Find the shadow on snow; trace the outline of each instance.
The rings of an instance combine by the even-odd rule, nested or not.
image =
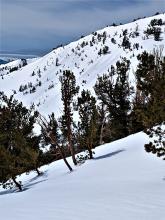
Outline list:
[[[0,192],[0,196],[3,195],[15,193],[20,193],[24,191],[28,190],[34,186],[35,185],[39,184],[39,183],[47,181],[47,179],[38,180],[40,178],[47,177],[47,174],[45,173],[43,173],[39,176],[37,176],[31,179],[26,183],[24,183],[22,191],[20,191],[16,188],[10,189],[5,190]],[[32,182],[36,180],[37,180],[39,181],[34,182]]]
[[[124,151],[125,151],[125,149],[121,149],[116,151],[100,156],[93,158],[96,160],[104,159],[110,157],[111,157]]]

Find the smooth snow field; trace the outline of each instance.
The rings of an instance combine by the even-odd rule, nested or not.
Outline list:
[[[44,173],[41,177],[37,177],[35,172],[32,172],[28,175],[23,175],[17,178],[22,181],[24,188],[24,192],[17,192],[17,190],[4,190],[0,189],[0,219],[5,220],[165,220],[165,162],[154,155],[144,152],[144,143],[148,143],[148,137],[143,133],[139,133],[111,143],[103,145],[95,149],[95,159],[86,161],[83,165],[74,167],[74,172],[69,173],[65,165],[62,160],[53,163],[47,166],[41,168]],[[71,162],[70,158],[67,159]]]

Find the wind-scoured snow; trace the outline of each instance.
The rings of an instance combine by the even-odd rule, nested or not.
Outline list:
[[[80,87],[80,91],[83,89],[90,89],[93,93],[93,86],[94,86],[98,75],[102,75],[103,73],[107,73],[111,66],[115,64],[121,57],[125,57],[131,61],[131,65],[130,69],[129,78],[132,85],[135,85],[135,81],[134,72],[138,63],[137,59],[137,55],[141,53],[145,50],[149,52],[153,52],[153,50],[162,48],[163,55],[165,53],[165,49],[163,48],[165,44],[165,25],[160,26],[162,30],[161,41],[155,41],[153,36],[151,36],[147,39],[144,32],[152,19],[161,19],[165,22],[165,14],[160,14],[160,15],[138,20],[134,22],[115,27],[111,26],[98,31],[96,35],[106,33],[106,39],[103,45],[103,38],[99,41],[97,36],[91,34],[67,45],[56,49],[43,57],[30,60],[28,60],[28,65],[20,68],[16,71],[9,73],[8,68],[19,65],[20,60],[14,61],[11,63],[4,65],[0,65],[0,76],[4,76],[0,80],[0,90],[5,92],[8,95],[12,94],[14,90],[17,93],[14,98],[21,100],[24,104],[28,106],[34,103],[40,112],[45,115],[55,112],[58,117],[61,113],[62,107],[60,89],[59,76],[62,74],[63,70],[71,70],[76,76],[77,83]],[[121,46],[123,38],[123,30],[128,29],[128,35],[131,46],[131,50],[125,49]],[[23,92],[19,92],[20,85],[25,85],[32,82],[32,85],[36,87],[36,91],[33,93],[29,93],[29,89],[27,94],[23,94]],[[105,45],[109,47],[108,53],[100,56],[98,53],[100,49],[104,47]],[[138,37],[132,37],[132,35],[136,30],[140,33]],[[136,43],[140,44],[138,50],[132,47]],[[113,37],[117,43],[115,44],[110,41]],[[93,38],[94,39],[93,46],[89,45]],[[37,86],[40,80],[42,86]],[[81,47],[83,42],[85,42],[85,46]],[[3,67],[7,67],[7,69],[2,70]]]
[[[47,166],[41,168],[44,173],[41,177],[36,177],[36,173],[32,172],[27,176],[24,174],[17,179],[22,181],[24,188],[24,192],[17,192],[17,190],[0,190],[0,207],[1,219],[6,220],[16,220],[20,219],[27,220],[91,220],[105,220],[109,219],[116,220],[164,220],[165,212],[165,176],[164,161],[152,155],[148,154],[144,151],[144,144],[149,141],[148,136],[141,132],[111,143],[100,146],[95,149],[95,159],[89,160],[80,166],[74,167],[74,171],[70,174],[62,160],[53,163]],[[68,158],[68,159],[71,164],[71,158]]]

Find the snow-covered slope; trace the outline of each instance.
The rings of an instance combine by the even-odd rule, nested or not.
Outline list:
[[[135,81],[133,71],[135,71],[138,62],[136,56],[140,53],[145,50],[152,52],[154,48],[164,47],[165,43],[165,25],[160,26],[162,30],[161,41],[155,41],[153,36],[146,37],[144,32],[152,19],[161,19],[165,22],[165,14],[155,16],[139,20],[125,25],[107,27],[77,41],[71,43],[63,47],[58,48],[43,57],[30,60],[28,60],[28,65],[20,68],[16,71],[9,73],[10,67],[19,66],[21,60],[14,61],[8,64],[0,66],[0,90],[5,92],[8,95],[16,91],[16,98],[24,102],[25,105],[29,105],[35,103],[37,107],[42,114],[47,114],[53,111],[58,115],[60,114],[62,110],[60,96],[60,88],[59,77],[63,70],[70,69],[76,76],[77,82],[82,89],[92,89],[96,81],[98,74],[100,75],[107,72],[111,65],[116,63],[116,61],[123,57],[130,59],[131,63],[130,74],[129,74],[132,85],[134,85]],[[131,44],[131,49],[125,49],[121,46],[123,39],[123,32],[126,28],[128,31],[127,36]],[[109,47],[108,53],[100,55],[98,54],[100,50],[104,48],[105,45]],[[19,93],[19,91],[21,84],[25,89],[26,85],[28,88]],[[34,85],[36,87],[36,91],[29,91],[32,90]],[[134,47],[137,42],[139,44],[139,48]],[[138,31],[139,36],[135,35]],[[165,49],[163,49],[163,53],[165,54]],[[113,42],[113,37],[116,43]]]
[[[110,219],[115,220],[164,220],[165,212],[165,176],[164,161],[152,155],[147,154],[144,150],[144,143],[148,143],[148,137],[143,133],[139,133],[111,143],[101,146],[95,149],[95,159],[88,161],[84,164],[74,168],[74,172],[69,173],[62,160],[57,161],[47,166],[42,167],[44,174],[37,178],[35,173],[31,172],[28,176],[23,175],[19,178],[23,183],[26,190],[22,192],[17,192],[14,190],[0,190],[0,215],[2,220],[16,220],[20,219],[27,220],[91,220],[106,220]],[[71,158],[68,159],[71,163]]]

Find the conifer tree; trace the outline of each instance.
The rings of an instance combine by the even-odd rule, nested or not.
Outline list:
[[[0,102],[0,181],[4,188],[13,183],[22,191],[22,185],[16,180],[17,176],[24,172],[28,172],[31,170],[38,170],[39,141],[39,137],[33,134],[33,129],[37,114],[37,112],[34,112],[32,108],[29,110],[20,103],[14,99],[12,95],[9,99],[1,92],[0,97],[1,104]]]
[[[137,68],[136,74],[137,82],[137,88],[140,92],[143,97],[145,105],[144,108],[146,109],[142,109],[138,111],[137,116],[141,117],[144,125],[147,128],[149,128],[163,122],[165,117],[165,95],[163,91],[165,91],[165,58],[158,52],[160,51],[156,51],[152,54],[148,54],[147,52],[143,52],[142,54],[138,56],[139,64]]]
[[[81,94],[81,97],[78,98],[78,110],[80,118],[79,127],[79,133],[80,131],[79,139],[81,147],[81,148],[86,149],[88,150],[89,154],[89,158],[92,159],[93,157],[92,149],[95,145],[96,144],[97,126],[97,120],[98,114],[97,116],[96,100],[90,93],[87,89],[87,91],[83,90]]]
[[[147,135],[149,135],[150,138],[152,138],[152,141],[151,141],[147,144],[144,145],[146,152],[150,153],[150,152],[157,155],[158,157],[162,157],[164,161],[165,159],[165,122],[164,122],[160,125],[162,126],[156,126],[158,127],[151,128],[146,131]]]
[[[129,112],[131,108],[131,103],[129,99],[129,97],[132,93],[132,89],[129,85],[128,78],[128,72],[130,63],[131,62],[123,58],[122,62],[117,61],[116,66],[116,68],[112,66],[111,71],[108,75],[104,74],[104,75],[100,77],[99,76],[94,88],[99,100],[106,106],[109,113],[110,122],[111,126],[111,133],[112,139],[115,139],[127,136],[129,133]],[[114,79],[114,75],[116,75],[116,82]]]
[[[63,159],[66,165],[70,171],[73,171],[72,167],[71,167],[66,158],[65,152],[61,138],[59,134],[59,128],[57,120],[56,121],[55,116],[53,112],[49,117],[49,121],[47,121],[44,117],[39,115],[38,120],[39,123],[42,129],[42,135],[45,143],[47,144],[51,144],[53,148],[58,150],[62,159]]]
[[[149,54],[145,52],[138,56],[139,64],[136,72],[137,82],[137,89],[141,91],[141,96],[143,96],[144,103],[141,108],[136,109],[135,113],[138,120],[142,122],[146,132],[150,137],[154,137],[150,143],[145,145],[146,152],[151,152],[155,154],[160,157],[165,155],[165,129],[161,125],[165,123],[165,92],[164,94],[165,88],[165,57],[162,56],[162,50],[155,50],[153,54]]]
[[[61,124],[62,132],[67,142],[73,161],[73,162],[75,165],[77,164],[75,156],[75,150],[73,144],[73,136],[72,132],[73,118],[73,109],[72,105],[73,103],[73,99],[76,94],[78,94],[79,88],[80,87],[76,86],[76,80],[74,75],[72,71],[67,70],[63,72],[63,74],[60,78],[61,86],[61,90],[63,106],[63,114],[61,118]]]
[[[125,35],[124,35],[122,43],[122,46],[126,49],[130,49],[131,45],[131,44],[127,36]]]

